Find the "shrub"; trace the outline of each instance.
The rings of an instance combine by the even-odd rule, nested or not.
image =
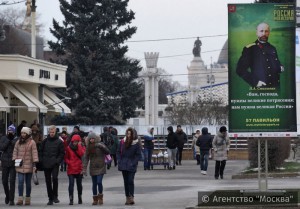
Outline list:
[[[265,151],[265,144],[264,140],[267,139],[268,141],[268,171],[272,171],[281,166],[284,162],[284,160],[288,158],[290,154],[290,147],[291,139],[289,138],[262,138],[263,143],[261,143],[261,153],[263,153],[263,156],[261,156],[261,160],[265,158],[264,149]],[[250,167],[253,168],[257,168],[258,166],[258,139],[256,138],[249,138],[248,141],[248,147],[249,155]],[[262,170],[265,170],[265,162],[263,161],[261,162]]]

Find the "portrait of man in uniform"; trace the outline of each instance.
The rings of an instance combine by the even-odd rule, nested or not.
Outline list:
[[[253,43],[251,43],[243,48],[242,54],[238,61],[236,71],[237,74],[252,87],[261,88],[275,88],[280,86],[280,74],[284,71],[284,67],[282,66],[278,57],[277,50],[273,45],[268,42],[268,40],[270,33],[270,28],[269,24],[263,22],[258,24],[256,30],[257,40]]]

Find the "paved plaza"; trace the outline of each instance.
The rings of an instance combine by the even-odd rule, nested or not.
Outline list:
[[[124,208],[143,209],[183,209],[189,206],[195,206],[197,203],[197,191],[245,189],[258,189],[258,183],[257,179],[242,179],[232,180],[231,176],[239,172],[248,166],[248,162],[240,160],[232,161],[234,160],[227,161],[224,178],[223,180],[215,180],[213,175],[214,171],[214,160],[209,161],[208,175],[202,175],[198,166],[195,161],[182,161],[182,166],[177,166],[175,170],[164,170],[164,166],[154,166],[154,170],[144,171],[142,162],[139,163],[139,168],[135,178],[135,198],[136,204],[133,206],[124,206],[125,200],[122,175],[114,166],[108,171],[103,180],[104,188],[104,205],[100,206],[92,206],[110,209],[120,209]],[[39,172],[40,185],[36,186],[32,184],[32,205],[22,207],[31,208],[79,208],[83,209],[92,207],[91,176],[86,176],[83,180],[83,204],[78,206],[77,202],[76,185],[75,188],[75,197],[73,206],[69,206],[68,191],[68,179],[65,171],[59,174],[59,195],[60,203],[50,206],[45,205],[48,200],[46,191],[46,187],[44,179],[43,172]],[[286,188],[293,189],[300,188],[300,178],[276,178],[268,180],[269,185],[269,189],[279,189]],[[0,185],[0,208],[20,208],[20,206],[8,206],[4,204],[4,194],[2,184]]]

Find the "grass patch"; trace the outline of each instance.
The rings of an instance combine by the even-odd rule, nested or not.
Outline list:
[[[300,163],[298,162],[284,162],[282,166],[273,171],[269,171],[269,173],[283,173],[296,172],[300,172]],[[243,171],[241,172],[244,174],[249,174],[258,173],[258,168],[252,168],[248,167]]]

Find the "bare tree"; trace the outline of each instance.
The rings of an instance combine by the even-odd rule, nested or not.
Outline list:
[[[223,125],[227,123],[228,111],[228,107],[224,105],[224,103],[221,99],[217,100],[201,100],[199,97],[198,100],[192,104],[185,102],[176,104],[166,107],[167,117],[171,124],[181,124],[198,125],[202,125],[207,124],[214,125],[212,124],[218,125],[222,124]]]
[[[21,29],[26,13],[26,9],[18,9],[10,7],[9,8],[1,9],[0,12],[0,26],[4,25],[8,25],[18,29]],[[42,34],[44,31],[44,24],[40,22],[41,13],[37,13],[36,18],[36,23],[37,35],[42,36]]]

